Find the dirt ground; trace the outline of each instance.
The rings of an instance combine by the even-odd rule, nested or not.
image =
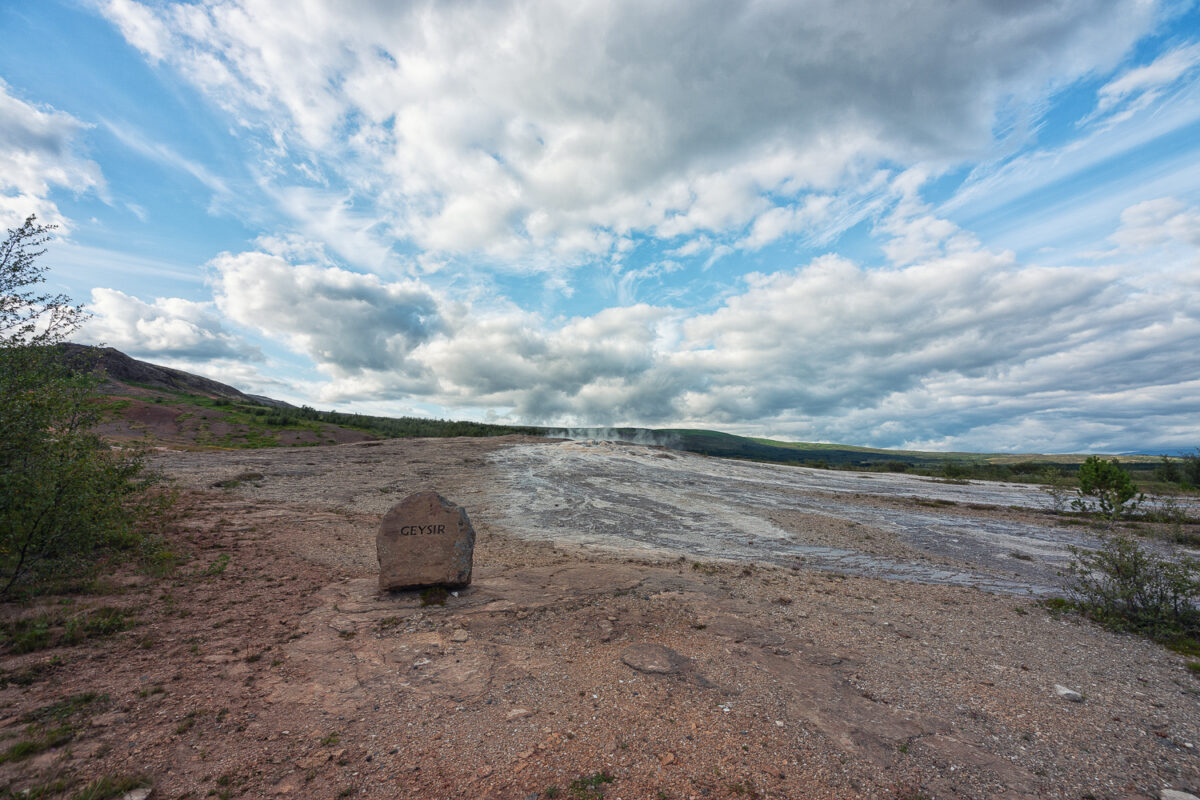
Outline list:
[[[217,797],[532,798],[1157,798],[1164,787],[1200,793],[1200,685],[1180,657],[1148,642],[1049,613],[1031,600],[966,588],[843,576],[809,569],[614,554],[563,542],[525,540],[501,524],[483,489],[498,479],[490,454],[521,441],[456,439],[371,443],[294,451],[164,454],[157,464],[183,486],[186,512],[167,533],[186,563],[158,578],[129,565],[115,569],[99,594],[6,610],[8,616],[114,607],[133,614],[131,628],[76,644],[3,657],[0,667],[0,798],[41,786],[49,796],[70,797],[96,778],[145,776],[153,798]],[[466,506],[478,533],[474,582],[443,605],[424,606],[418,593],[378,594],[373,546],[379,515],[361,499],[369,489],[382,509],[410,492],[429,487]],[[12,749],[53,729],[65,741],[23,758]],[[1082,703],[1060,698],[1056,684],[1081,692]]]

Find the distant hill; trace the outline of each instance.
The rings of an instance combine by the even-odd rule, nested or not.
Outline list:
[[[105,378],[110,389],[126,385],[184,393],[211,398],[221,398],[279,408],[294,408],[293,404],[259,395],[247,394],[229,385],[183,371],[137,360],[111,347],[98,347],[69,343],[61,345],[67,360],[77,363],[86,363],[94,358],[94,371]]]
[[[1018,454],[892,450],[839,444],[790,442],[748,437],[702,429],[653,429],[629,428],[548,428],[548,435],[577,439],[607,439],[662,446],[704,455],[808,466],[906,472],[911,470],[939,474],[947,478],[970,478],[1008,480],[1019,480],[1040,475],[1049,467],[1072,473],[1085,458],[1086,454]],[[1120,456],[1122,462],[1133,471],[1149,471],[1159,462],[1159,456],[1133,454]]]
[[[544,435],[542,429],[411,417],[380,417],[300,407],[270,397],[248,394],[226,384],[179,370],[136,360],[115,349],[69,344],[61,346],[66,362],[93,371],[102,379],[101,392],[112,398],[115,414],[97,431],[110,439],[189,448],[246,448],[332,444],[403,437],[490,436],[513,434]]]

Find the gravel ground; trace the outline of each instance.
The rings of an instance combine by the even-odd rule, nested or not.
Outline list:
[[[4,659],[0,735],[29,737],[30,713],[86,691],[101,695],[70,717],[71,741],[31,757],[0,763],[0,786],[14,792],[61,778],[78,786],[101,775],[147,775],[155,797],[586,798],[1156,798],[1164,786],[1200,793],[1198,689],[1183,659],[1150,643],[1046,612],[1030,598],[960,586],[842,574],[777,559],[762,541],[848,550],[899,563],[920,562],[989,576],[987,563],[927,551],[899,525],[857,521],[865,507],[941,512],[894,496],[848,497],[845,518],[824,508],[833,492],[787,488],[795,503],[738,501],[756,542],[743,535],[733,559],[699,555],[688,530],[625,549],[579,524],[580,513],[562,511],[556,535],[545,534],[553,504],[580,486],[577,472],[538,473],[553,490],[526,506],[528,478],[513,462],[547,464],[562,446],[511,440],[420,440],[304,449],[160,454],[157,466],[178,480],[190,510],[168,534],[190,561],[165,579],[118,570],[104,595],[78,599],[77,606],[117,606],[137,614],[137,625],[114,636]],[[417,594],[378,595],[373,541],[380,513],[409,492],[431,488],[466,506],[478,533],[474,583],[442,606],[423,606]],[[718,475],[729,463],[728,485],[766,485],[765,472],[746,476],[744,464],[615,451],[595,466],[602,478],[620,459]],[[1013,523],[1014,510],[941,507],[979,527]],[[725,503],[707,500],[703,484],[678,506],[700,515]],[[669,514],[670,473],[658,473],[657,510]],[[694,521],[700,532],[731,523],[729,514]],[[1083,703],[1057,697],[1056,683],[1083,693]],[[637,509],[627,513],[625,528],[646,527]],[[615,511],[594,506],[606,525]],[[39,607],[6,610],[32,616]]]

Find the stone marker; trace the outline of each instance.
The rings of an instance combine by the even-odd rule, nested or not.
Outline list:
[[[410,496],[391,508],[384,516],[377,537],[377,551],[380,568],[379,586],[383,592],[437,585],[455,588],[470,585],[475,534],[464,509],[451,503],[435,492],[420,492]]]

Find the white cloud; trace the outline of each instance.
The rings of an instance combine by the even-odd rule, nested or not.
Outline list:
[[[438,302],[425,286],[413,281],[386,283],[376,276],[359,274],[334,267],[290,264],[279,256],[256,252],[221,255],[212,262],[215,301],[223,313],[236,322],[282,340],[335,375],[352,375],[365,370],[397,370],[414,377],[420,372],[407,359],[412,350],[443,328]]]
[[[36,214],[42,223],[59,225],[60,233],[69,233],[69,224],[49,195],[56,186],[78,194],[92,190],[103,193],[105,186],[99,166],[78,154],[76,140],[88,126],[64,112],[35,106],[14,96],[5,82],[0,78],[0,228],[16,228],[29,214]]]
[[[1121,226],[1111,239],[1122,250],[1138,252],[1175,243],[1189,246],[1195,251],[1200,249],[1200,212],[1177,199],[1168,197],[1144,201],[1128,208],[1121,215]]]
[[[391,236],[407,239],[430,257],[480,254],[525,270],[549,270],[606,257],[632,233],[656,237],[745,237],[746,246],[758,248],[774,237],[829,224],[806,194],[841,195],[883,164],[926,160],[946,164],[992,153],[999,116],[1018,108],[1035,116],[1045,97],[1082,76],[1109,70],[1156,21],[1156,3],[1072,0],[1047,6],[928,0],[917,7],[823,0],[803,5],[660,2],[475,2],[444,4],[277,5],[227,0],[155,7],[114,0],[104,9],[132,45],[172,66],[230,112],[242,129],[259,137],[280,199],[295,198],[296,173],[271,164],[304,163],[350,193],[339,204],[365,210],[380,226],[364,228],[351,218],[330,218],[318,231],[311,203],[293,203],[288,210],[312,234],[337,243],[342,228],[379,245]],[[838,218],[852,225],[870,199],[850,195]]]
[[[1149,64],[1131,69],[1106,84],[1098,90],[1096,109],[1089,118],[1120,112],[1120,118],[1127,118],[1134,112],[1151,104],[1162,92],[1200,64],[1200,42],[1178,47],[1160,56]]]
[[[222,359],[261,360],[259,349],[244,344],[236,335],[226,331],[212,303],[193,302],[177,298],[158,298],[151,302],[146,302],[115,289],[94,288],[88,309],[94,316],[85,324],[79,338],[85,341],[104,344],[141,358],[185,360],[191,363]]]
[[[417,400],[450,409],[489,409],[508,418],[547,424],[652,424],[693,425],[876,444],[1062,450],[1086,448],[1143,449],[1165,441],[1183,426],[1200,424],[1190,399],[1200,370],[1200,284],[1183,272],[1148,273],[1135,261],[1099,267],[1038,267],[986,250],[970,236],[927,215],[920,206],[903,204],[887,230],[904,243],[917,232],[935,231],[924,259],[872,270],[835,255],[823,256],[798,269],[748,277],[744,289],[707,314],[639,304],[559,321],[508,306],[454,303],[418,283],[392,284],[331,268],[293,267],[275,256],[245,254],[218,259],[220,304],[233,318],[288,341],[333,378],[320,390],[322,402]],[[1192,237],[1195,209],[1163,203],[1129,211],[1130,225],[1176,225],[1183,237]]]
[[[203,165],[183,156],[164,144],[147,140],[142,134],[125,126],[105,120],[104,126],[123,144],[141,155],[163,165],[190,175],[216,195],[229,196],[230,190],[224,179],[213,173]]]
[[[312,359],[330,380],[307,388],[323,404],[415,403],[543,424],[677,425],[889,446],[1031,450],[1138,449],[1176,446],[1200,425],[1194,401],[1200,370],[1200,284],[1194,270],[1145,270],[1138,254],[1163,245],[1155,231],[1171,231],[1171,243],[1197,254],[1197,209],[1166,199],[1131,208],[1115,239],[1138,252],[1103,266],[1042,267],[985,249],[967,234],[930,216],[920,204],[903,197],[885,230],[900,243],[922,242],[923,257],[872,270],[837,255],[822,256],[797,269],[747,276],[744,287],[707,313],[638,303],[566,319],[550,319],[497,300],[456,301],[417,281],[391,282],[325,265],[294,265],[279,255],[257,252],[224,255],[212,262],[215,304],[231,321],[246,325]],[[92,303],[108,317],[138,320],[122,328],[111,322],[106,338],[193,356],[219,354],[230,342],[208,305],[161,300],[148,304],[102,289]]]

